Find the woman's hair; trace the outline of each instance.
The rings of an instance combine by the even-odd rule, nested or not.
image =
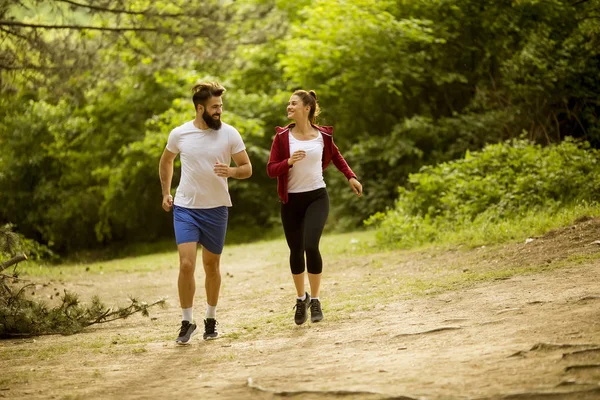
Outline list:
[[[193,95],[192,99],[194,104],[194,107],[197,111],[197,106],[201,103],[204,107],[208,99],[212,97],[219,97],[226,91],[224,87],[220,84],[216,82],[203,82],[195,85],[192,89]]]
[[[297,90],[292,94],[299,97],[302,101],[305,106],[310,106],[310,109],[308,118],[310,123],[314,124],[317,118],[320,113],[320,106],[319,108],[316,92],[313,90],[308,91],[304,90]]]

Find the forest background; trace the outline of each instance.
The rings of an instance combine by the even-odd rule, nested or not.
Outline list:
[[[173,249],[171,215],[162,211],[158,163],[170,130],[194,117],[190,88],[199,80],[217,80],[226,87],[223,120],[237,128],[243,137],[255,171],[251,180],[229,182],[232,199],[228,241],[237,243],[280,233],[276,182],[266,176],[266,164],[275,126],[287,125],[285,106],[294,89],[315,89],[323,111],[318,123],[334,126],[336,143],[366,189],[364,197],[356,200],[342,175],[330,167],[325,174],[333,203],[327,230],[344,231],[363,228],[365,222],[381,224],[381,240],[396,247],[423,242],[463,224],[484,220],[505,221],[537,211],[554,213],[566,206],[588,207],[600,198],[597,149],[600,145],[600,2],[596,0],[501,0],[490,2],[467,0],[294,0],[206,0],[202,1],[98,0],[0,0],[0,226],[18,233],[31,258],[81,257],[91,254],[109,256],[154,250],[168,242]]]

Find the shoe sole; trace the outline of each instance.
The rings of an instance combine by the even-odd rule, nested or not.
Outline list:
[[[314,323],[319,322],[323,320],[323,319],[322,315],[321,317],[315,318],[313,319],[311,316],[311,322]]]
[[[216,336],[203,336],[203,339],[206,340],[214,340],[219,338],[219,334],[217,332]]]
[[[192,332],[188,340],[184,342],[185,341],[180,341],[176,340],[176,344],[181,345],[189,345],[193,337],[198,331],[198,327],[196,327]]]

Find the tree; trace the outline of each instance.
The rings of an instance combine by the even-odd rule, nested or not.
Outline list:
[[[365,202],[349,202],[349,196],[334,206],[334,212],[352,216],[351,223],[356,226],[367,216],[392,205],[397,195],[396,188],[405,184],[408,173],[417,171],[421,166],[458,158],[467,151],[481,148],[487,143],[516,137],[526,130],[532,140],[546,143],[559,141],[567,135],[586,138],[595,146],[600,145],[598,134],[599,105],[597,101],[598,83],[590,79],[598,72],[598,1],[503,1],[483,3],[469,0],[447,0],[438,2],[406,0],[373,2],[357,0],[345,2],[316,1],[301,13],[306,19],[292,27],[293,38],[287,40],[281,63],[285,77],[295,86],[315,88],[325,106],[324,121],[335,125],[339,133],[337,139],[342,146],[354,144],[348,157],[360,176],[364,176]]]
[[[47,83],[49,77],[56,77],[54,83],[73,82],[78,78],[98,80],[107,76],[114,77],[125,66],[155,71],[191,62],[189,53],[180,51],[185,43],[188,50],[194,53],[194,57],[209,58],[219,49],[218,43],[223,31],[222,23],[229,18],[228,8],[222,6],[218,0],[196,1],[191,2],[182,0],[159,3],[140,0],[105,0],[101,1],[41,0],[19,1],[1,0],[0,5],[0,39],[5,45],[0,53],[0,70],[6,85],[8,72],[18,72],[20,83],[31,88],[33,84],[25,84],[30,79],[34,84]],[[91,69],[96,69],[95,74],[88,74]]]

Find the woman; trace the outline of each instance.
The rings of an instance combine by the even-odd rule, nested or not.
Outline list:
[[[362,193],[362,186],[340,153],[332,138],[333,127],[315,125],[315,120],[320,111],[315,91],[298,90],[291,96],[287,108],[287,117],[294,122],[284,127],[277,127],[267,167],[268,174],[271,178],[278,177],[278,192],[281,202],[281,217],[285,235],[290,251],[290,266],[297,294],[295,323],[301,325],[306,321],[309,307],[311,312],[311,322],[321,321],[323,317],[319,296],[322,270],[322,260],[319,249],[319,242],[329,213],[329,199],[323,176],[323,171],[331,161],[346,176],[353,191],[360,197]],[[306,267],[311,292],[310,296],[304,289],[305,253],[306,251]]]

